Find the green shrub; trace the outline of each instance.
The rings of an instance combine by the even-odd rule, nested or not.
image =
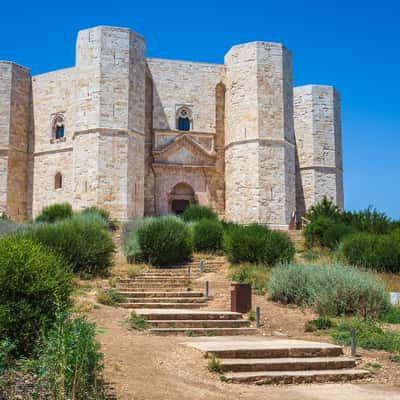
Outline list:
[[[321,217],[326,218],[337,221],[341,220],[341,211],[335,203],[332,198],[327,198],[329,197],[324,196],[322,200],[318,203],[310,207],[305,216],[308,219],[312,222]]]
[[[383,322],[393,324],[400,324],[400,306],[390,305],[390,306],[386,311],[386,312],[382,314],[380,320]]]
[[[93,216],[97,216],[103,220],[106,227],[110,229],[114,229],[116,228],[116,224],[111,220],[109,211],[106,210],[106,209],[94,206],[86,208],[80,213],[80,214],[84,216],[86,215]]]
[[[223,241],[223,236],[224,232],[222,226],[220,222],[216,220],[203,219],[194,224],[193,229],[193,242],[195,250],[201,252],[217,252],[222,249]]]
[[[155,218],[146,218],[137,230],[138,239],[141,255],[145,262],[158,266],[164,266],[173,265],[189,261],[191,258],[193,250],[193,242],[191,232],[187,225],[178,218],[174,216],[164,216]]]
[[[290,264],[273,268],[272,276],[268,286],[268,290],[272,300],[288,304],[296,304],[300,306],[312,306],[321,315],[328,315],[335,316],[356,314],[366,317],[378,317],[380,313],[385,312],[389,307],[388,297],[384,286],[369,273],[360,271],[354,268],[336,265],[332,266],[310,266]]]
[[[356,318],[350,319],[347,318],[342,320],[332,332],[332,336],[337,344],[349,346],[351,345],[351,330],[355,328],[357,345],[363,348],[367,349],[384,350],[390,352],[396,353],[400,352],[400,332],[386,331],[375,321]]]
[[[69,296],[72,290],[72,281],[71,276],[66,270],[65,263],[57,256],[42,246],[22,237],[12,236],[0,239],[0,340],[9,339],[16,345],[19,353],[26,354],[31,351],[41,329],[48,327],[54,321],[56,310],[65,308],[69,303]]]
[[[212,210],[208,207],[199,205],[190,205],[182,214],[181,216],[183,220],[187,222],[192,221],[199,221],[203,219],[209,219],[214,220],[218,219],[217,214]]]
[[[126,297],[115,290],[113,289],[106,289],[101,291],[100,291],[97,296],[97,302],[101,304],[112,306],[116,306],[117,304],[122,303],[126,301]]]
[[[395,228],[395,224],[388,218],[386,214],[378,211],[370,207],[364,210],[356,212],[342,212],[342,221],[349,226],[351,226],[355,231],[362,232],[374,233],[379,234],[384,234],[388,233]]]
[[[52,399],[96,400],[103,397],[103,388],[101,376],[103,368],[102,360],[103,356],[100,350],[100,345],[96,340],[96,329],[94,324],[88,322],[83,318],[73,319],[64,314],[60,314],[54,326],[45,337],[39,349],[38,374],[40,385],[49,394]]]
[[[59,254],[64,258],[67,263],[71,265],[73,272],[85,274],[100,274],[105,273],[107,269],[112,263],[112,259],[114,251],[114,244],[110,233],[104,228],[104,224],[96,217],[85,216],[77,215],[72,218],[51,224],[41,224],[36,226],[27,234],[35,241],[45,245]]]
[[[16,347],[14,343],[8,339],[4,339],[6,340],[0,340],[0,375],[2,375],[5,371],[11,367],[14,361],[15,355]]]
[[[336,249],[343,237],[353,232],[352,228],[346,225],[342,222],[328,217],[319,216],[305,227],[304,232],[306,246],[310,248],[317,245],[318,246],[326,247],[332,250]]]
[[[380,235],[365,233],[355,233],[344,238],[341,249],[342,253],[350,264],[373,269],[378,271],[393,272],[393,273],[400,272],[400,241],[394,234],[390,235]]]
[[[288,262],[293,258],[295,251],[293,244],[290,239],[284,232],[272,231],[265,226],[259,225],[240,226],[238,225],[226,231],[224,237],[224,248],[230,262],[236,263],[246,262],[267,265],[273,265],[278,262]]]
[[[320,316],[320,317],[314,319],[306,322],[305,327],[305,331],[308,332],[314,332],[318,330],[326,330],[332,328],[334,325],[333,321],[328,317],[324,316]]]
[[[232,281],[240,283],[246,283],[251,284],[253,290],[258,294],[266,294],[267,287],[271,274],[271,269],[263,265],[259,265],[247,264],[248,265],[231,266],[230,277]]]
[[[71,205],[67,203],[61,203],[59,204],[53,204],[43,208],[41,212],[37,218],[36,217],[36,222],[52,223],[56,221],[65,219],[73,217],[73,211]]]

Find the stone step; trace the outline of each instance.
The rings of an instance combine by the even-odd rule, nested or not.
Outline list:
[[[193,304],[200,303],[204,303],[208,300],[204,297],[202,298],[192,297],[181,297],[183,298],[175,297],[166,297],[156,298],[152,297],[148,298],[149,297],[144,297],[140,298],[136,297],[134,298],[127,298],[127,302],[125,303],[155,303],[159,304],[160,303],[189,303]]]
[[[230,328],[249,327],[250,321],[242,319],[240,320],[147,320],[150,327],[155,328],[169,328],[173,327],[178,328]]]
[[[340,370],[318,370],[296,371],[271,371],[249,372],[232,372],[224,374],[225,380],[232,383],[245,383],[268,384],[289,384],[312,383],[316,383],[346,381],[365,378],[371,374],[367,370],[346,369],[342,369]]]
[[[146,302],[138,303],[128,302],[126,303],[120,303],[119,306],[124,308],[133,309],[152,309],[156,308],[161,309],[188,309],[199,308],[205,305],[202,303],[154,303]]]
[[[243,327],[245,328],[152,328],[148,330],[149,333],[159,335],[178,335],[183,334],[197,336],[235,336],[254,335],[258,333],[258,330],[255,328],[249,328]]]
[[[274,358],[252,359],[220,359],[221,367],[223,371],[239,372],[260,371],[291,371],[314,370],[324,370],[347,369],[353,368],[356,366],[356,362],[354,358],[346,357],[320,357],[298,358],[292,357],[294,358]]]
[[[153,292],[151,293],[160,292],[166,293],[165,292],[171,293],[184,292],[191,293],[193,292],[189,290],[188,291],[187,287],[155,287],[151,286],[149,287],[145,286],[137,287],[125,287],[117,286],[117,290],[120,291],[125,292],[146,293]],[[196,291],[195,291],[192,293],[196,293]]]
[[[136,314],[147,320],[161,320],[165,321],[174,320],[238,320],[242,319],[242,315],[240,313],[230,312],[226,312],[202,310],[161,310],[154,306],[149,310],[138,310]]]
[[[162,290],[163,292],[163,288],[173,288],[176,290],[180,288],[182,289],[187,287],[185,285],[178,283],[165,284],[161,282],[157,283],[149,282],[142,282],[144,283],[139,283],[126,285],[123,287],[128,288],[152,288],[156,289],[159,288],[161,292]],[[117,285],[118,288],[121,288],[121,285]]]
[[[117,292],[129,299],[132,298],[160,298],[167,297],[171,298],[173,297],[180,298],[184,297],[193,298],[200,298],[204,297],[204,293],[200,292],[190,291],[185,291],[175,292],[171,291],[167,292],[168,291],[162,292],[153,292],[135,291],[121,290]]]
[[[244,347],[242,348],[238,347],[230,349],[217,349],[207,352],[207,354],[213,354],[218,358],[243,358],[248,359],[281,358],[289,358],[328,357],[337,357],[343,354],[342,348],[338,346],[326,347],[319,347],[317,342],[314,347],[295,347],[297,346],[289,347],[277,347],[275,348],[272,346],[268,348],[248,348]]]

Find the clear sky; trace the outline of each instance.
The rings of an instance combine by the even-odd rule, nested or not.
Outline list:
[[[400,3],[395,0],[366,1],[340,0],[280,0],[165,1],[110,0],[86,1],[2,1],[0,19],[0,59],[11,60],[30,68],[33,75],[74,65],[75,43],[78,30],[98,25],[109,25],[129,27],[145,36],[147,43],[147,56],[154,57],[222,63],[224,55],[232,45],[256,40],[282,42],[293,52],[294,84],[299,85],[312,83],[333,85],[341,92],[342,106],[345,193],[345,208],[358,209],[372,205],[396,218],[400,218],[400,100]]]

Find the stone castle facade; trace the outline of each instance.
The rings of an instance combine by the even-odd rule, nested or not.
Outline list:
[[[74,67],[31,77],[29,70],[11,62],[0,62],[0,211],[17,220],[31,219],[45,206],[57,202],[68,202],[77,210],[90,206],[105,207],[117,220],[129,220],[148,215],[179,213],[191,202],[209,206],[226,219],[240,223],[261,223],[287,229],[294,213],[301,217],[307,208],[325,196],[333,198],[343,208],[342,150],[339,95],[333,87],[312,85],[293,88],[291,54],[281,43],[255,42],[235,46],[229,50],[222,65],[149,58],[145,56],[145,39],[130,29],[100,26],[79,32],[76,45],[76,63]]]

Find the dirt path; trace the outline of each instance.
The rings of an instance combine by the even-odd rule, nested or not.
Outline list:
[[[393,372],[394,368],[390,363],[388,354],[381,352],[371,352],[361,351],[364,362],[371,361],[379,362],[384,368],[373,379],[364,383],[278,386],[263,386],[228,384],[220,381],[219,376],[207,370],[207,363],[202,354],[194,349],[181,345],[187,338],[183,337],[158,337],[130,330],[126,321],[131,311],[104,306],[95,306],[89,314],[89,318],[96,323],[99,329],[99,338],[105,357],[105,378],[112,386],[118,400],[240,400],[268,399],[273,400],[354,400],[400,400],[400,370]],[[280,306],[268,301],[265,296],[253,296],[253,303],[261,307],[264,325],[263,330],[264,335],[282,336],[312,340],[326,341],[330,339],[304,333],[304,322],[314,316],[310,313],[304,312],[298,309]],[[229,295],[230,285],[225,271],[211,274],[207,274],[195,285],[202,288],[205,280],[210,280],[211,293],[215,296],[208,308],[216,310],[227,310],[229,306]],[[94,301],[92,293],[89,300]]]
[[[400,399],[400,387],[372,384],[335,384],[313,385],[283,386],[258,386],[234,385],[221,382],[216,374],[208,372],[205,360],[200,352],[180,344],[186,338],[178,337],[156,337],[129,331],[125,321],[130,313],[125,310],[102,306],[93,310],[90,318],[97,323],[100,333],[98,337],[105,355],[105,376],[107,380],[113,387],[118,400],[217,400],[230,399],[234,400],[267,399],[275,400],[329,399],[342,400],[358,399],[389,400]]]

